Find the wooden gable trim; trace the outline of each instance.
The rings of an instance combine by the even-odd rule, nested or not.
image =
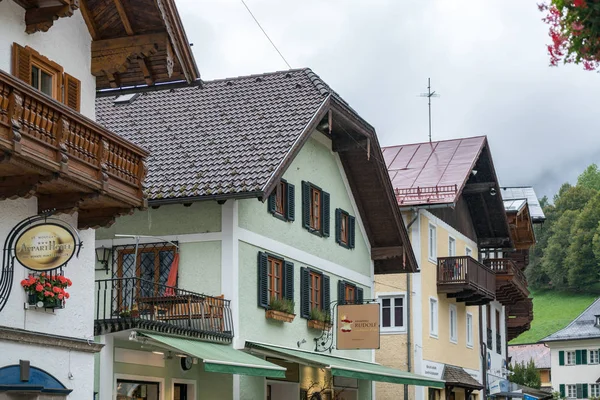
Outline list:
[[[25,19],[26,29],[26,33],[31,34],[39,31],[44,32],[48,31],[59,18],[71,17],[75,11],[79,6],[79,0],[62,0],[58,1],[54,0],[19,0],[15,2],[26,10]]]

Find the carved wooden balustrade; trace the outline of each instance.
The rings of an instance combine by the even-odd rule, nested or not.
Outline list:
[[[496,275],[496,299],[505,305],[512,304],[517,302],[529,296],[529,292],[527,288],[527,281],[525,275],[512,260],[507,258],[496,259],[490,258],[492,259],[485,259],[484,264],[493,270]]]
[[[80,227],[100,226],[109,223],[115,216],[130,212],[132,208],[146,206],[142,185],[146,173],[145,164],[146,152],[75,111],[56,101],[0,69],[0,199],[35,196],[39,199],[39,208],[55,208],[61,212],[80,211]]]

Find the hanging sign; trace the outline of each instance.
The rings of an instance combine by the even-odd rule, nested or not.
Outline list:
[[[73,256],[76,250],[76,243],[75,238],[71,231],[60,225],[51,223],[46,223],[33,226],[24,231],[17,239],[15,247],[15,255],[17,260],[25,267],[31,270],[38,271],[46,271],[55,269],[67,263]]]
[[[372,304],[350,305],[342,305],[338,306],[337,337],[336,345],[338,350],[349,349],[379,349],[380,345],[380,312],[378,303],[370,303]]]

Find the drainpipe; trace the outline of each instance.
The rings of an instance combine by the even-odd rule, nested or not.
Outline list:
[[[412,372],[412,357],[411,340],[412,338],[411,331],[411,283],[410,274],[406,274],[407,300],[407,305],[406,303],[407,311],[407,368],[408,372]],[[414,208],[412,209],[415,214],[414,218],[411,220],[407,226],[407,232],[419,217],[418,209]],[[408,400],[408,392],[409,390],[408,385],[404,384],[404,400]]]
[[[479,309],[479,334],[481,350],[482,362],[482,378],[483,392],[481,398],[483,400],[487,400],[487,346],[484,340],[483,335],[483,328],[482,307],[480,304]]]

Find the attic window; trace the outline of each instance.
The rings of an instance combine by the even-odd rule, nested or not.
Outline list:
[[[129,104],[133,102],[138,96],[139,98],[140,93],[131,93],[129,94],[120,95],[114,99],[114,104]]]

